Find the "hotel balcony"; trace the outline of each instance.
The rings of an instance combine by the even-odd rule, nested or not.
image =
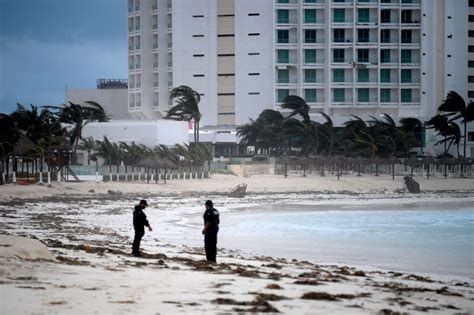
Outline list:
[[[353,8],[353,0],[332,0],[331,6],[337,8]]]
[[[298,0],[277,0],[277,1],[275,5],[276,8],[297,8],[298,6]]]
[[[402,9],[405,8],[417,8],[421,7],[421,0],[400,0],[400,5]]]

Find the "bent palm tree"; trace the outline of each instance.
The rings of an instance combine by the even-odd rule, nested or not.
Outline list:
[[[102,106],[95,102],[91,101],[87,101],[83,104],[76,104],[71,102],[67,105],[59,106],[44,106],[47,108],[52,108],[58,110],[56,114],[60,122],[71,126],[68,131],[68,135],[70,140],[70,144],[73,148],[74,152],[74,156],[76,156],[77,148],[79,142],[82,138],[82,133],[83,129],[89,122],[94,121],[104,122],[109,120]]]
[[[443,102],[438,108],[438,111],[446,112],[445,116],[452,117],[447,121],[450,123],[458,119],[462,119],[464,126],[464,142],[463,146],[464,152],[464,158],[466,155],[467,131],[467,123],[474,120],[474,104],[471,100],[469,104],[466,107],[466,103],[464,100],[459,94],[454,91],[449,91],[446,98]]]
[[[89,138],[82,139],[82,143],[80,144],[79,144],[78,148],[86,151],[88,155],[88,165],[90,165],[91,157],[91,152],[96,149],[97,145],[95,141],[92,137],[87,137]]]
[[[199,143],[199,125],[201,118],[201,114],[199,110],[200,94],[189,87],[183,85],[178,87],[171,90],[170,95],[170,99],[174,99],[177,104],[171,108],[166,114],[165,119],[177,120],[182,121],[190,121],[194,118],[194,139],[195,143]]]

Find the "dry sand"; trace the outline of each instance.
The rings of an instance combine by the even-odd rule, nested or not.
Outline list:
[[[209,179],[177,180],[156,183],[134,182],[82,182],[78,183],[70,182],[53,182],[51,186],[29,185],[23,186],[11,184],[0,186],[0,200],[7,201],[14,199],[35,199],[47,197],[74,196],[80,195],[87,196],[106,194],[110,190],[124,194],[141,195],[177,194],[181,195],[213,193],[226,193],[236,186],[244,183],[248,185],[247,189],[248,193],[330,192],[354,193],[358,194],[381,193],[390,194],[403,192],[404,187],[403,178],[399,176],[393,180],[389,175],[374,176],[366,175],[362,177],[350,176],[343,176],[339,180],[333,176],[309,176],[305,177],[295,174],[287,178],[275,175],[254,175],[248,178],[244,178],[236,176],[216,174]],[[419,176],[414,178],[420,185],[422,192],[437,192],[474,193],[474,178],[427,178]]]

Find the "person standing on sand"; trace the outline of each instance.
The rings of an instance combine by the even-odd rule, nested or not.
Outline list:
[[[213,203],[211,200],[207,200],[205,203],[206,210],[203,215],[204,223],[204,227],[201,234],[205,235],[204,241],[205,245],[206,258],[208,262],[216,262],[217,246],[217,236],[219,229],[219,222],[220,224],[219,216],[219,212],[213,207]]]
[[[139,252],[141,240],[145,233],[144,226],[148,227],[149,231],[152,231],[152,228],[149,223],[143,210],[145,208],[148,206],[146,200],[141,200],[139,204],[135,208],[133,214],[133,224],[135,232],[135,235],[132,248],[132,254],[137,257],[141,256],[140,252]]]

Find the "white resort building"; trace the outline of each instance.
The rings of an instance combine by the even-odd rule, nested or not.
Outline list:
[[[468,0],[239,0],[128,0],[129,86],[129,111],[134,117],[161,118],[169,106],[169,89],[179,85],[188,85],[200,93],[202,98],[203,125],[240,125],[257,116],[265,108],[276,108],[286,95],[295,94],[304,98],[310,105],[313,113],[323,111],[340,123],[352,115],[365,116],[386,113],[399,117],[411,116],[425,119],[432,115],[449,90],[454,90],[467,99],[467,81],[468,71],[465,63],[459,60],[468,60],[468,49],[460,49],[468,44]]]

